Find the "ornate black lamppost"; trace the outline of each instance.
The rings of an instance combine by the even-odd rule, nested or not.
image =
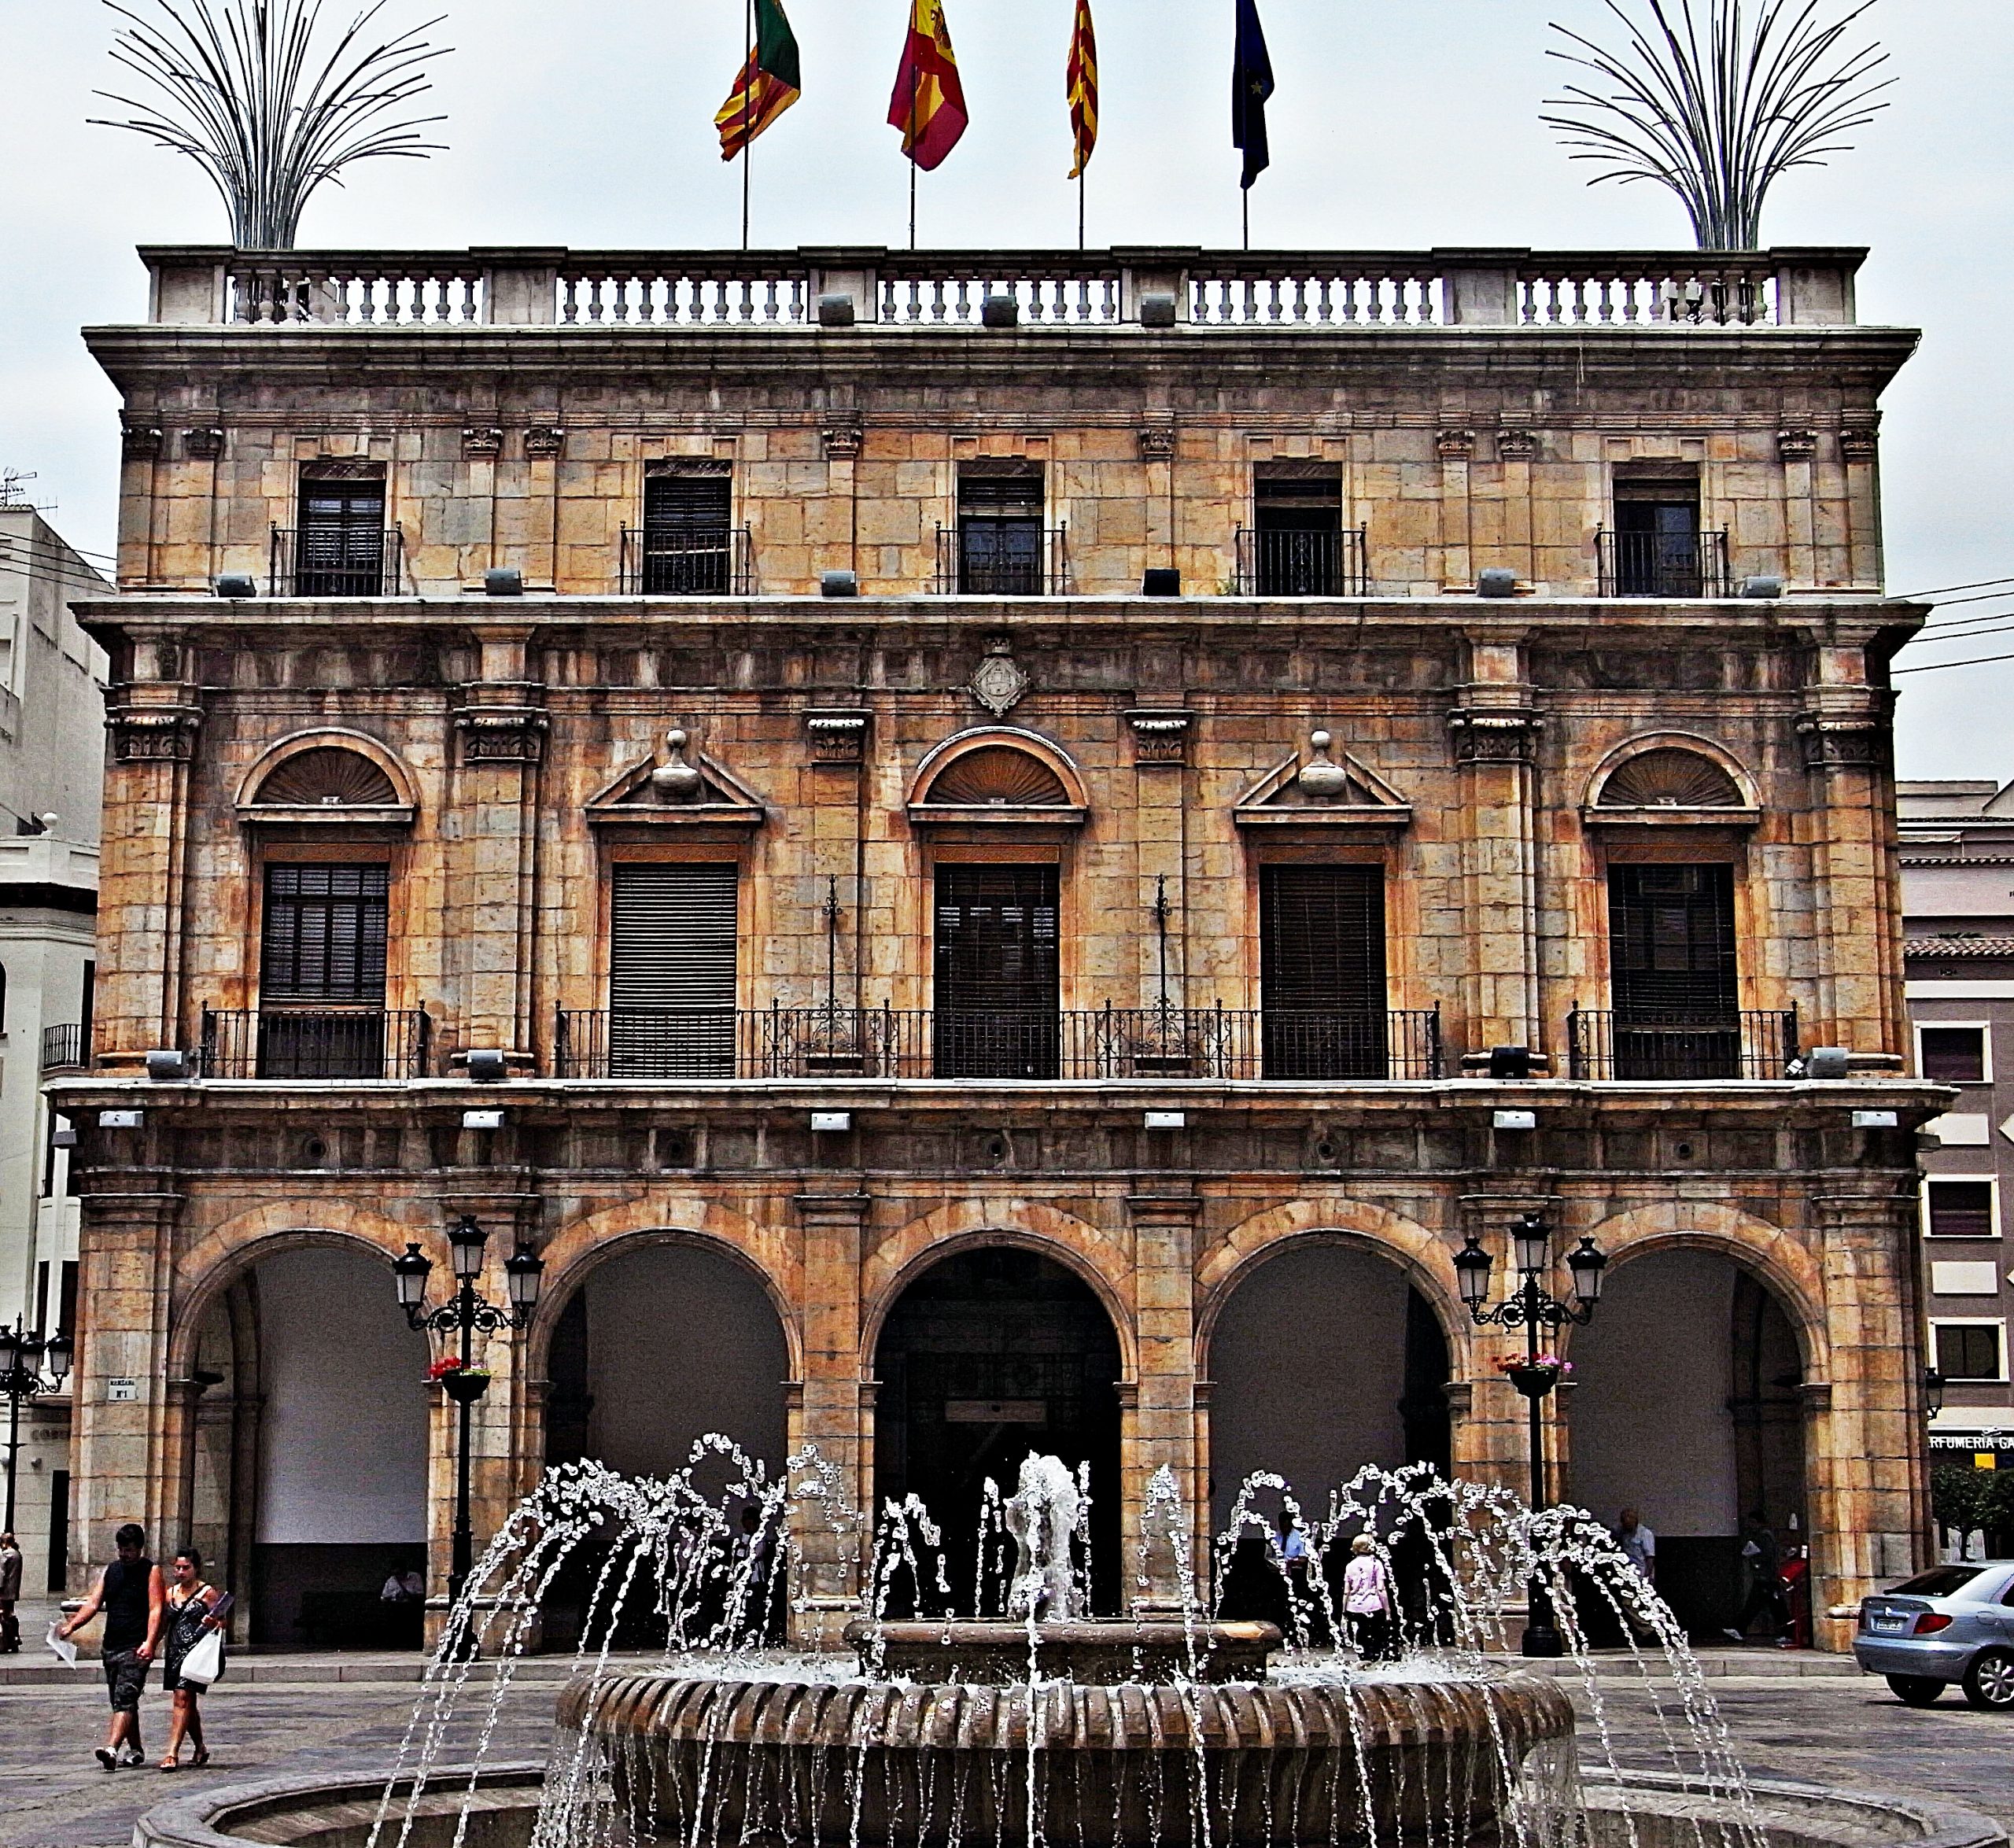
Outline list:
[[[413,1330],[459,1335],[460,1368],[441,1375],[440,1383],[459,1408],[456,1513],[448,1592],[451,1603],[459,1599],[474,1569],[474,1551],[470,1502],[471,1416],[473,1406],[488,1389],[489,1374],[471,1369],[473,1335],[525,1328],[538,1303],[544,1264],[522,1244],[505,1264],[510,1306],[499,1308],[480,1295],[475,1285],[483,1268],[488,1235],[471,1216],[465,1215],[448,1234],[456,1292],[452,1300],[430,1311],[423,1301],[432,1264],[415,1242],[393,1263],[397,1300]]]
[[[5,1393],[9,1407],[4,1517],[0,1518],[0,1530],[12,1530],[15,1522],[20,1409],[24,1401],[60,1392],[70,1371],[74,1350],[70,1336],[61,1332],[46,1340],[39,1333],[26,1333],[19,1319],[11,1329],[0,1328],[0,1393]]]
[[[1928,1417],[1933,1422],[1944,1408],[1946,1380],[1939,1370],[1932,1367],[1926,1369],[1924,1378],[1926,1410]]]
[[[1591,1322],[1598,1302],[1606,1258],[1587,1237],[1566,1258],[1573,1278],[1573,1299],[1570,1304],[1553,1297],[1544,1285],[1551,1267],[1550,1228],[1544,1215],[1533,1211],[1522,1215],[1510,1227],[1513,1260],[1520,1279],[1514,1292],[1494,1308],[1487,1304],[1493,1260],[1473,1232],[1455,1258],[1460,1294],[1477,1325],[1525,1329],[1527,1352],[1524,1367],[1507,1369],[1514,1385],[1529,1403],[1532,1509],[1536,1514],[1548,1503],[1544,1449],[1543,1402],[1558,1381],[1558,1370],[1540,1365],[1540,1330]],[[1529,1658],[1558,1658],[1565,1649],[1540,1574],[1535,1570],[1529,1587],[1529,1609],[1522,1653]]]

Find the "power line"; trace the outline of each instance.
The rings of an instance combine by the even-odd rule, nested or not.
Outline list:
[[[1992,656],[1973,658],[1891,669],[1891,674],[1916,673],[2014,660],[2014,654],[2002,654]]]

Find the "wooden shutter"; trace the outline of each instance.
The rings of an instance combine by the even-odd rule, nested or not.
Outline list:
[[[1057,1075],[1060,1046],[1059,872],[1056,865],[942,865],[936,874],[935,1033],[937,1075],[1052,1078]]]
[[[381,586],[385,548],[385,490],[382,481],[303,481],[301,489],[301,526],[296,564],[297,589],[303,594],[374,594]]]
[[[269,1001],[328,1001],[382,1005],[385,998],[389,871],[383,865],[316,865],[267,866],[262,949],[261,996]]]
[[[1739,1006],[1732,865],[1621,865],[1610,869],[1610,895],[1613,1006],[1621,1022],[1648,1018],[1706,1025],[1733,1020]]]
[[[1389,1070],[1383,872],[1380,865],[1268,865],[1261,870],[1261,985],[1264,1075],[1278,1079],[1383,1078]]]
[[[733,1076],[735,1066],[739,868],[732,864],[625,865],[614,869],[612,892],[610,991],[611,1075],[633,1077]]]

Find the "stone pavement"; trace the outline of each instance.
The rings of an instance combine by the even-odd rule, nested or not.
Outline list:
[[[166,1797],[271,1775],[352,1774],[389,1765],[414,1710],[417,1658],[242,1657],[205,1705],[214,1761],[205,1772],[101,1772],[90,1753],[101,1737],[106,1709],[95,1663],[52,1681],[31,1656],[0,1665],[0,1848],[124,1848],[138,1814]],[[1728,1650],[1709,1658],[1713,1691],[1752,1776],[1909,1794],[1982,1810],[2014,1828],[2014,1717],[1973,1713],[1954,1694],[1933,1710],[1905,1709],[1879,1680],[1845,1672],[1835,1659]],[[491,1754],[497,1762],[541,1758],[564,1662],[534,1661],[507,1699]],[[1646,1696],[1630,1689],[1621,1664],[1606,1683],[1608,1717],[1624,1766],[1658,1766]],[[167,1701],[152,1691],[144,1713],[149,1749],[157,1754],[165,1740]],[[488,1702],[470,1699],[444,1755],[464,1752]],[[1584,1697],[1584,1755],[1594,1750]]]

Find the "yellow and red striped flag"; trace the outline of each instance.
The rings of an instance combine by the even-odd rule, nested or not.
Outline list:
[[[1075,20],[1067,69],[1067,87],[1076,160],[1069,177],[1079,178],[1084,173],[1097,143],[1098,124],[1097,61],[1095,35],[1090,0],[1077,0]]]
[[[779,0],[754,0],[755,42],[733,90],[714,120],[721,136],[723,160],[732,160],[798,99],[802,91],[799,46]]]
[[[913,0],[912,17],[889,112],[888,123],[903,132],[903,152],[923,171],[932,171],[944,160],[969,124],[965,99],[940,0]]]

